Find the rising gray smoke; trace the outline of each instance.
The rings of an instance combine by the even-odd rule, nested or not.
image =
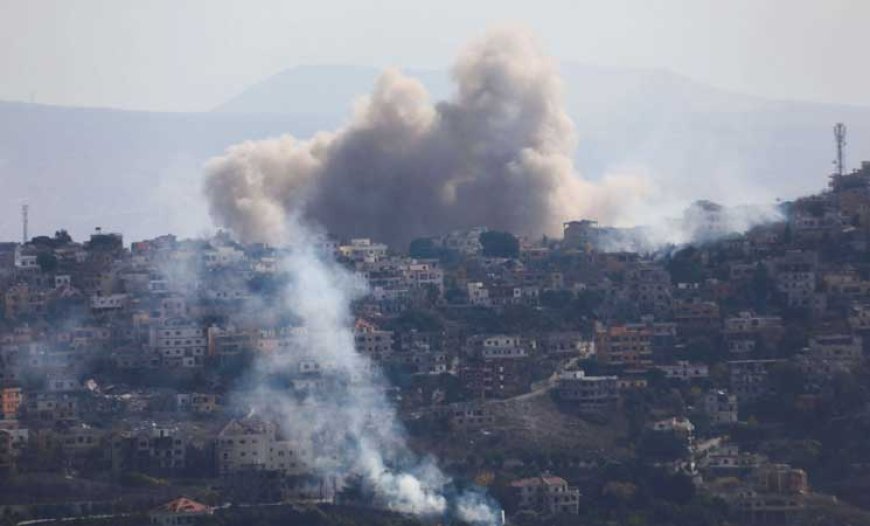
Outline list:
[[[372,237],[398,246],[416,237],[477,224],[527,234],[559,233],[562,220],[587,214],[605,220],[632,195],[637,183],[632,178],[617,178],[600,185],[583,181],[575,174],[571,158],[575,142],[573,128],[561,105],[559,79],[551,62],[541,53],[529,33],[501,29],[466,48],[452,71],[458,87],[452,100],[432,105],[422,84],[393,70],[385,71],[369,97],[360,101],[349,124],[334,133],[322,133],[304,141],[289,137],[239,144],[207,165],[205,189],[213,219],[245,241],[261,241],[293,247],[284,264],[291,283],[281,308],[298,321],[298,343],[258,362],[259,378],[248,402],[261,412],[276,415],[288,437],[311,451],[310,466],[319,473],[360,476],[372,490],[374,504],[422,515],[451,515],[472,523],[497,524],[499,512],[485,497],[474,493],[453,494],[449,480],[432,461],[420,459],[407,448],[395,412],[383,393],[387,384],[367,358],[355,352],[350,323],[350,304],[362,291],[359,281],[313,248],[319,245],[305,224],[315,223],[342,237]],[[305,361],[325,371],[329,386],[301,396],[274,387],[274,378],[292,376]]]
[[[371,237],[400,247],[413,238],[478,225],[532,235],[561,233],[561,221],[585,216],[608,222],[642,185],[633,178],[614,178],[599,184],[583,181],[575,171],[572,159],[575,143],[574,126],[562,107],[560,79],[553,63],[544,55],[529,32],[502,28],[467,46],[451,71],[458,90],[450,100],[432,104],[423,85],[395,70],[385,70],[369,96],[359,101],[351,121],[338,131],[300,140],[289,136],[237,145],[207,165],[206,191],[214,220],[248,240],[269,241],[281,238],[287,211],[298,211],[340,237]]]
[[[267,309],[276,310],[296,320],[289,344],[259,358],[256,362],[252,390],[237,394],[251,408],[278,421],[284,434],[304,453],[301,459],[311,471],[334,481],[358,476],[372,493],[371,505],[428,517],[458,519],[465,523],[490,526],[500,524],[498,506],[478,492],[457,493],[451,490],[451,481],[431,459],[418,457],[406,445],[403,429],[385,393],[389,384],[369,358],[355,351],[350,303],[368,291],[364,279],[338,265],[331,256],[318,250],[322,240],[291,216],[284,220],[284,235],[292,247],[281,261],[289,282],[278,306],[256,306],[265,317]],[[322,384],[312,387],[286,386],[287,379],[299,378],[301,369],[312,370],[313,365]]]

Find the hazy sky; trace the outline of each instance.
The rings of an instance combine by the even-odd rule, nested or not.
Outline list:
[[[0,99],[49,103],[176,111],[207,110],[275,72],[297,64],[332,63],[426,67],[445,67],[461,44],[493,24],[521,22],[536,30],[551,53],[560,59],[605,65],[666,68],[716,86],[764,96],[870,105],[870,71],[866,56],[870,0],[434,0],[302,1],[279,0],[0,0]]]

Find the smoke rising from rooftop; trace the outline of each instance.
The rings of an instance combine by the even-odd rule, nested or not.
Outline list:
[[[247,240],[269,241],[282,238],[285,216],[292,211],[323,225],[330,233],[344,237],[372,237],[399,247],[414,238],[477,225],[531,235],[560,233],[562,221],[580,217],[612,221],[628,200],[645,190],[643,180],[628,176],[607,178],[598,184],[584,180],[575,171],[572,158],[576,142],[573,124],[562,106],[560,79],[554,63],[544,54],[531,34],[515,27],[493,30],[464,49],[451,71],[457,90],[451,99],[434,104],[421,83],[395,70],[385,70],[368,96],[359,100],[349,124],[334,132],[324,132],[304,141],[290,136],[236,145],[207,165],[206,191],[214,220]]]

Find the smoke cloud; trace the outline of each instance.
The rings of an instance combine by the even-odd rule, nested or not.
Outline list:
[[[385,393],[388,384],[377,367],[355,350],[350,305],[366,291],[365,282],[316,249],[323,244],[310,224],[342,237],[371,237],[399,247],[416,237],[477,225],[531,235],[559,233],[563,220],[587,216],[608,222],[645,190],[641,180],[629,176],[605,178],[601,183],[586,182],[575,172],[572,157],[576,142],[573,125],[561,105],[560,80],[555,67],[527,31],[502,28],[467,46],[452,69],[457,91],[450,100],[433,104],[421,83],[394,70],[385,70],[369,96],[359,100],[349,123],[337,131],[320,133],[305,141],[289,136],[237,145],[206,165],[205,191],[213,219],[241,239],[291,247],[282,264],[289,281],[275,315],[257,311],[268,319],[295,319],[292,343],[258,360],[251,389],[239,394],[245,404],[281,423],[283,434],[309,453],[308,462],[314,472],[339,479],[359,477],[370,493],[373,505],[427,516],[455,518],[474,524],[499,524],[499,507],[480,492],[459,492],[432,459],[418,457],[406,444],[403,429]],[[292,380],[313,367],[322,375],[317,386],[297,388]]]
[[[251,380],[252,388],[238,393],[237,398],[249,408],[278,422],[284,434],[304,453],[303,460],[311,471],[341,484],[355,477],[360,477],[373,505],[401,512],[436,518],[458,519],[469,524],[491,525],[500,524],[498,506],[482,494],[475,492],[458,493],[452,489],[452,482],[430,458],[421,458],[407,447],[403,428],[386,394],[389,383],[370,358],[357,352],[354,345],[351,302],[368,292],[364,278],[347,270],[317,248],[324,240],[292,216],[284,220],[284,234],[292,246],[282,260],[282,269],[289,280],[276,306],[257,305],[261,316],[272,317],[266,310],[273,310],[294,320],[288,343],[258,358]],[[303,371],[317,371],[318,384],[297,385],[293,380],[312,377]]]
[[[559,234],[562,221],[586,216],[605,222],[615,219],[626,202],[645,191],[644,180],[633,177],[609,177],[600,182],[585,181],[576,173],[572,159],[576,143],[574,127],[562,104],[561,81],[554,64],[542,51],[531,34],[518,28],[495,30],[464,48],[451,71],[457,88],[452,99],[433,104],[421,83],[393,69],[383,72],[370,95],[359,100],[348,124],[335,132],[322,132],[305,141],[289,136],[237,145],[208,164],[205,188],[213,220],[248,240],[271,241],[283,238],[286,214],[294,212],[325,227],[330,233],[343,237],[371,237],[400,247],[415,237],[437,234],[456,228],[483,226],[529,235]]]

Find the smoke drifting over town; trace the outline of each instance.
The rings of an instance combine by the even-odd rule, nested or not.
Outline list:
[[[371,237],[399,248],[415,238],[478,225],[527,235],[558,234],[564,221],[585,216],[612,223],[647,193],[646,179],[615,175],[596,183],[582,179],[573,167],[574,128],[561,103],[559,74],[528,32],[502,28],[467,46],[452,69],[457,91],[451,100],[433,104],[421,83],[392,69],[383,73],[369,96],[359,101],[352,119],[343,129],[302,140],[290,136],[236,145],[206,166],[205,191],[213,219],[243,241],[293,247],[282,261],[289,283],[278,306],[254,310],[259,315],[294,319],[292,344],[258,360],[250,388],[237,393],[244,405],[281,423],[283,433],[302,448],[307,464],[340,486],[357,477],[376,505],[425,516],[456,518],[475,524],[499,524],[500,510],[482,494],[459,491],[433,461],[416,456],[406,444],[402,427],[385,393],[389,385],[377,367],[355,349],[350,305],[365,293],[365,283],[317,250],[325,244],[320,228],[341,238]],[[307,369],[324,374],[321,386],[297,385],[287,381]]]
[[[291,219],[286,224],[286,236],[294,241],[294,248],[281,261],[290,281],[274,306],[256,305],[257,312],[288,316],[295,320],[289,344],[258,360],[251,382],[252,387],[237,393],[238,400],[257,413],[278,421],[284,435],[300,448],[300,460],[339,488],[357,476],[373,504],[396,511],[430,517],[453,517],[470,524],[497,524],[498,509],[482,495],[474,491],[460,493],[452,490],[450,480],[431,459],[417,457],[407,446],[395,410],[386,397],[388,383],[371,359],[355,350],[350,303],[367,292],[367,286],[361,277],[346,270],[319,250],[323,240]],[[323,380],[314,386],[298,380],[300,372],[318,371]]]
[[[628,176],[607,177],[601,182],[584,181],[574,169],[572,158],[576,142],[573,124],[562,106],[560,78],[553,62],[543,53],[532,35],[522,29],[496,29],[464,48],[451,71],[457,88],[451,100],[433,103],[421,83],[395,70],[384,71],[370,95],[360,100],[348,125],[334,132],[322,132],[305,141],[290,136],[236,145],[207,165],[206,191],[214,220],[246,240],[270,241],[282,238],[287,213],[295,212],[324,226],[330,233],[344,237],[372,237],[398,246],[416,237],[477,225],[531,235],[560,233],[562,220],[589,216],[605,222],[617,218],[619,211],[645,192],[644,180]]]

